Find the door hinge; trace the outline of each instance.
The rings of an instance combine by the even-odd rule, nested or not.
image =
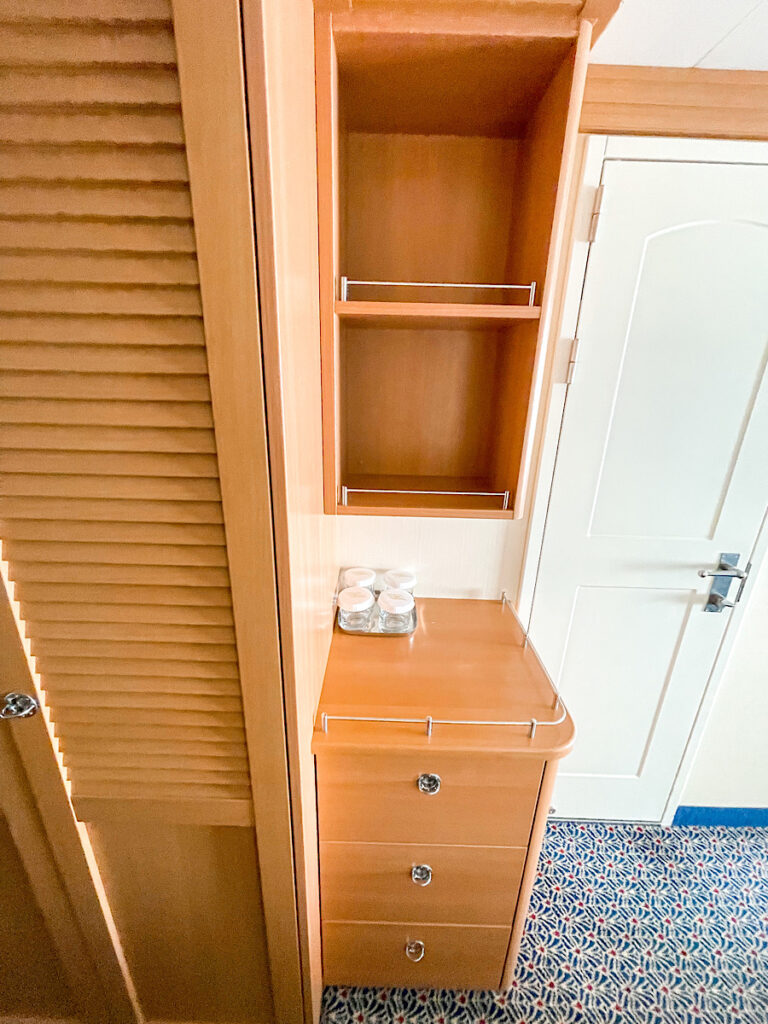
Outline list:
[[[578,336],[572,339],[566,375],[566,384],[568,385],[572,384],[574,378],[577,361],[579,342]]]
[[[591,243],[595,241],[598,226],[602,207],[604,192],[604,185],[601,184],[596,190],[594,203],[589,226],[588,237],[588,241]]]

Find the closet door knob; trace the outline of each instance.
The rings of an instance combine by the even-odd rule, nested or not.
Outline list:
[[[411,876],[413,883],[423,887],[429,885],[432,880],[432,869],[430,865],[424,864],[412,866]]]
[[[0,698],[0,719],[8,719],[27,718],[36,714],[39,709],[39,704],[36,698],[25,693],[11,692]]]
[[[436,774],[424,773],[419,776],[417,781],[418,789],[423,793],[429,795],[433,795],[438,793],[441,787],[441,780],[440,776]]]
[[[410,940],[406,942],[405,949],[406,956],[413,962],[419,962],[425,956],[425,946],[423,942],[419,940]]]

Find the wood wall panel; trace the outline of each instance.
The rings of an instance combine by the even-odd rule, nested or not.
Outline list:
[[[104,869],[104,881],[117,924],[123,935],[142,1007],[149,1021],[203,1021],[220,1024],[269,1021],[272,1017],[258,865],[252,832],[244,828],[172,825],[135,814],[128,820],[106,820],[89,826],[89,834]],[[201,955],[201,950],[210,950],[214,955]]]
[[[2,988],[0,992],[0,1016],[15,1014],[20,1018],[65,1017],[74,1015],[72,994],[66,982],[62,965],[24,869],[6,819],[0,813],[0,861],[2,865],[0,896],[2,903],[3,924],[0,928],[0,961],[4,966]]]
[[[27,719],[2,723],[0,731],[0,820],[4,819],[51,939],[39,933],[34,938],[36,949],[28,959],[25,949],[25,934],[35,930],[35,911],[22,899],[22,921],[14,921],[21,881],[10,862],[13,853],[5,848],[0,855],[3,915],[0,930],[0,958],[8,984],[0,985],[0,1020],[19,1020],[20,1006],[11,1017],[2,1016],[20,989],[37,988],[33,1002],[46,1002],[46,987],[55,996],[62,988],[35,967],[35,960],[52,940],[80,1022],[91,1024],[126,1024],[137,1021],[138,1005],[129,970],[112,919],[92,852],[76,821],[61,772],[61,763],[46,714]],[[0,564],[0,674],[5,690],[34,694],[45,709],[46,699],[21,640],[18,615],[10,600],[6,564]]]
[[[503,350],[506,360],[499,378],[508,385],[523,380],[530,381],[531,399],[524,411],[511,400],[504,403],[509,409],[518,409],[518,416],[509,418],[497,444],[496,473],[506,464],[519,467],[514,498],[515,517],[521,519],[530,499],[529,480],[536,438],[542,435],[541,390],[555,300],[554,277],[561,257],[567,196],[571,187],[579,122],[579,114],[588,64],[592,27],[591,21],[581,21],[576,46],[552,81],[531,122],[525,142],[527,158],[522,166],[528,169],[520,183],[521,194],[527,198],[521,225],[513,229],[513,239],[522,238],[517,255],[510,260],[508,271],[513,281],[525,266],[530,268],[524,278],[545,281],[539,325],[521,324],[513,329],[517,344]],[[561,124],[563,132],[555,134],[546,126],[553,123]]]
[[[44,687],[49,687],[51,716],[76,808],[96,814],[111,801],[166,800],[170,816],[176,803],[197,803],[201,822],[219,800],[248,824],[251,797],[220,490],[171,7],[167,0],[56,0],[48,4],[0,0],[0,263],[0,539]]]

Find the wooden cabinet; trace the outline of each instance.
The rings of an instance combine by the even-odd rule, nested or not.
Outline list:
[[[512,978],[545,825],[557,761],[570,749],[574,728],[508,606],[499,602],[436,599],[419,601],[420,624],[413,637],[381,640],[335,633],[315,733],[320,850],[324,980],[329,984],[497,988]]]
[[[414,10],[318,12],[316,19],[318,144],[325,503],[328,512],[520,517],[535,419],[543,340],[552,300],[549,278],[560,240],[564,187],[570,172],[591,28],[574,17],[555,16],[533,3],[525,15],[510,8],[480,17],[423,4]]]

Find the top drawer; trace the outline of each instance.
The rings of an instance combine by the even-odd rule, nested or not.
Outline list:
[[[317,758],[320,839],[324,841],[411,843],[527,846],[544,764],[543,760],[513,756],[466,753],[386,753],[336,752],[320,753]],[[422,779],[424,792],[418,784],[421,776],[435,776],[440,780]]]

